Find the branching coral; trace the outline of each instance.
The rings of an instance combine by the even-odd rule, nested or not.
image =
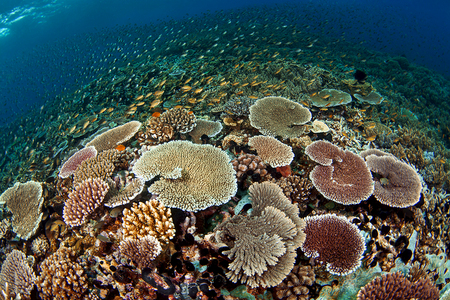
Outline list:
[[[2,266],[0,276],[0,287],[4,290],[6,290],[6,285],[8,285],[11,294],[14,295],[20,299],[20,296],[25,297],[29,297],[32,290],[35,284],[36,279],[35,275],[33,271],[28,264],[24,253],[18,250],[14,250],[8,254]]]

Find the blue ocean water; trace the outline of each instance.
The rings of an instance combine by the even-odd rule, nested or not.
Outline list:
[[[280,1],[258,0],[215,2],[209,1],[96,1],[56,1],[10,1],[0,2],[0,100],[2,120],[6,123],[10,122],[32,107],[37,108],[61,93],[72,91],[91,80],[101,72],[97,70],[104,66],[99,57],[107,48],[107,42],[115,42],[121,32],[124,36],[122,47],[127,47],[127,36],[126,31],[117,30],[118,26],[136,26],[157,24],[163,21],[173,21],[207,12],[245,8],[251,10],[255,6],[280,4]],[[309,24],[307,30],[311,33],[315,33],[337,38],[341,37],[361,44],[368,48],[406,57],[410,61],[450,77],[450,20],[450,3],[446,1],[386,1],[357,1],[353,0],[331,1],[301,1],[290,2],[300,24]],[[268,17],[273,12],[268,6],[267,11]]]

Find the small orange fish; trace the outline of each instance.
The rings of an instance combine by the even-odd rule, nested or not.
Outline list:
[[[325,105],[325,107],[329,107],[331,104],[331,102],[329,102],[329,103]]]
[[[142,100],[144,97],[144,95],[141,95],[137,97],[136,100],[137,101]]]
[[[152,115],[152,117],[158,118],[159,116],[160,118],[161,113],[159,112],[154,112]]]
[[[154,95],[157,97],[159,97],[163,95],[164,91],[157,91],[153,93],[155,94]]]
[[[322,99],[326,99],[330,97],[331,95],[332,94],[328,94],[324,96],[323,95]]]
[[[184,85],[186,86],[181,87],[181,89],[183,92],[187,92],[191,90],[193,88],[190,86]]]
[[[127,148],[122,144],[120,144],[116,146],[115,149],[119,151],[123,151]]]
[[[153,108],[157,106],[161,103],[161,100],[157,99],[153,101],[152,101],[150,105],[150,108]]]
[[[189,111],[188,114],[191,115],[195,113],[193,111]]]
[[[252,96],[247,96],[251,99],[259,99],[257,98],[259,97],[255,96],[250,95]]]
[[[372,135],[374,136],[367,137],[366,140],[372,142],[370,141],[374,141],[376,139],[376,135]]]
[[[143,101],[138,103],[137,102],[136,106],[141,106],[145,104],[145,102]]]

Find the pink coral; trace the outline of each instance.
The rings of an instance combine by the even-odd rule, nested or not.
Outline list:
[[[94,146],[90,146],[82,149],[76,152],[63,164],[59,173],[59,177],[62,178],[66,178],[73,174],[80,164],[85,160],[89,158],[95,157],[97,155],[97,151]]]

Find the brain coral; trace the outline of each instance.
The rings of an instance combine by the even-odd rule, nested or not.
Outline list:
[[[250,138],[248,142],[249,146],[254,148],[257,152],[259,157],[263,160],[264,163],[268,164],[273,168],[290,165],[294,157],[294,154],[291,147],[283,143],[272,137],[268,136],[255,136]]]
[[[326,264],[326,268],[331,274],[338,275],[346,275],[351,273],[357,269],[361,263],[362,256],[365,250],[365,241],[358,228],[353,224],[348,221],[345,217],[332,214],[325,214],[327,215],[309,216],[305,218],[306,226],[304,230],[306,234],[306,239],[301,247],[306,256],[314,258],[321,262]]]
[[[272,136],[279,136],[286,138],[298,137],[304,133],[305,129],[303,125],[311,120],[311,113],[308,108],[304,107],[300,104],[282,97],[266,97],[255,101],[257,102],[250,107],[250,113],[249,118],[252,126],[258,129],[262,134]]]
[[[378,201],[384,204],[392,207],[405,208],[414,205],[419,202],[422,188],[421,179],[417,173],[412,167],[390,155],[378,156],[373,154],[366,157],[366,163],[369,168],[375,175],[374,177],[375,185],[373,194]]]
[[[85,160],[89,158],[95,157],[97,155],[97,151],[94,146],[90,146],[82,149],[76,152],[68,159],[63,164],[59,173],[59,177],[62,178],[66,178],[73,174],[79,165]]]
[[[371,174],[364,161],[361,157],[347,150],[343,150],[329,142],[323,140],[314,142],[305,148],[305,152],[311,159],[319,163],[310,173],[310,178],[313,184],[320,193],[327,199],[346,205],[357,204],[366,199],[372,194],[374,188]]]
[[[0,197],[0,204],[6,203],[7,208],[13,213],[12,222],[13,231],[21,238],[26,240],[34,234],[38,228],[43,214],[41,210],[44,199],[42,196],[42,188],[41,183],[30,181],[23,183],[16,182],[14,186],[7,189]]]
[[[161,179],[153,183],[149,188],[149,192],[158,194],[158,199],[163,202],[165,206],[179,208],[186,211],[198,211],[214,205],[220,205],[229,201],[231,197],[235,195],[237,187],[235,172],[228,156],[225,152],[210,145],[199,145],[184,141],[173,141],[160,145],[146,152],[134,165],[132,171],[136,176],[148,181],[159,175]]]
[[[100,153],[100,152],[105,150],[114,149],[118,145],[127,141],[133,137],[137,132],[141,126],[141,123],[138,121],[131,121],[127,123],[120,126],[118,126],[100,134],[94,137],[91,141],[86,144],[86,147],[94,146],[96,150]]]

